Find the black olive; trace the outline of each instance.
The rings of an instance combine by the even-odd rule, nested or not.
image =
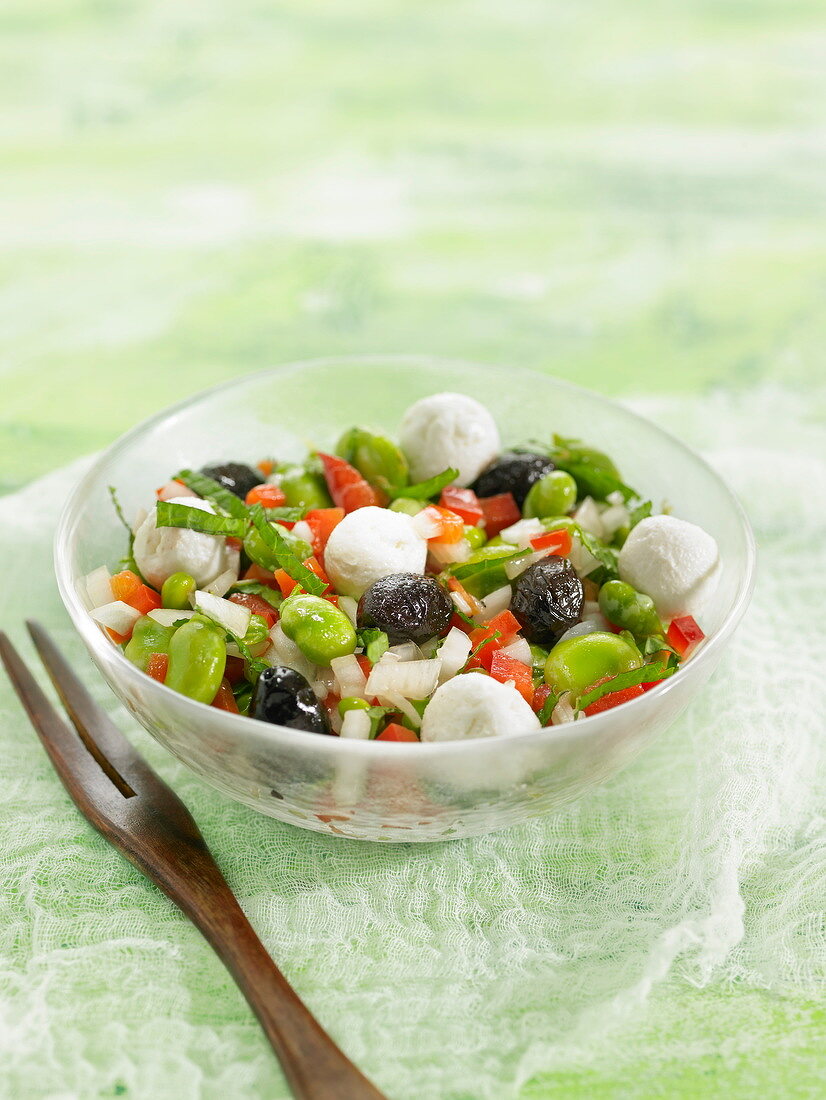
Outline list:
[[[504,452],[495,459],[479,476],[471,487],[479,497],[489,497],[508,492],[512,494],[517,504],[521,507],[532,485],[546,474],[554,470],[555,466],[552,460],[544,455],[528,452]]]
[[[264,478],[261,473],[242,463],[232,462],[209,465],[202,468],[201,473],[218,482],[243,500],[250,490],[263,482]]]
[[[392,644],[405,641],[418,641],[445,633],[449,627],[454,608],[446,592],[435,579],[411,573],[395,573],[382,578],[372,584],[363,594],[358,607],[358,627],[375,627],[387,633]]]
[[[315,733],[330,734],[331,730],[327,714],[306,678],[297,671],[285,666],[272,666],[261,672],[255,687],[249,712],[250,717],[271,723]]]
[[[520,623],[526,637],[531,641],[547,645],[555,642],[559,636],[580,620],[584,596],[582,583],[568,559],[553,555],[541,559],[522,573],[515,583],[511,606],[511,611]]]

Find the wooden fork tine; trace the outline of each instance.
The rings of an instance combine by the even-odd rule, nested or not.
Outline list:
[[[82,813],[88,817],[100,803],[122,798],[113,782],[87,750],[85,746],[56,710],[36,682],[5,633],[0,632],[0,656],[12,683],[32,723],[62,782]]]
[[[106,713],[94,700],[72,669],[45,629],[38,623],[27,620],[26,626],[42,661],[81,739],[106,773],[126,797],[136,794],[136,786],[165,786]]]

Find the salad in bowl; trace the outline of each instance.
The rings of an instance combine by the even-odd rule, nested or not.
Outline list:
[[[152,679],[201,704],[295,730],[352,740],[422,743],[511,736],[576,721],[623,705],[662,685],[704,642],[702,613],[719,581],[720,557],[714,537],[628,486],[609,455],[568,435],[502,442],[494,417],[484,405],[465,394],[441,391],[415,401],[403,415],[396,440],[378,424],[350,427],[299,462],[274,455],[238,455],[195,468],[169,469],[169,479],[135,516],[125,516],[118,503],[121,486],[112,487],[113,502],[127,530],[124,561],[103,563],[84,577],[79,588],[89,615],[132,664]]]

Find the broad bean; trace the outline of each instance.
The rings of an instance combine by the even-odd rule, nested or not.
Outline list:
[[[355,630],[348,616],[328,601],[313,595],[301,593],[288,597],[281,606],[280,625],[287,637],[293,640],[307,658],[315,664],[328,666],[333,658],[353,653],[357,642]]]
[[[224,674],[227,654],[224,635],[212,622],[201,616],[195,616],[177,629],[173,634],[169,647],[169,664],[165,683],[169,687],[197,701],[211,703],[220,687]]]
[[[601,679],[638,668],[642,665],[642,657],[638,650],[624,639],[608,632],[596,631],[591,633],[568,638],[560,642],[551,650],[545,665],[545,681],[556,692],[570,691],[576,699]]]

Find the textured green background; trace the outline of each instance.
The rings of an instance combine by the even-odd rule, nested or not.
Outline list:
[[[745,394],[772,383],[801,392],[819,376],[826,329],[826,12],[822,0],[567,3],[562,0],[417,0],[157,3],[95,0],[5,0],[0,11],[0,179],[0,364],[0,484],[8,490],[106,443],[143,416],[205,385],[279,361],[328,353],[418,351],[539,367],[616,395]],[[523,1097],[708,1096],[816,1096],[823,1085],[823,1016],[816,1004],[735,986],[723,990],[673,982],[653,994],[633,1036],[639,1060],[616,1077],[609,1065],[533,1078]],[[749,1029],[748,1066],[730,1044],[745,1020]],[[670,1042],[681,1055],[669,1061],[661,1052]]]

